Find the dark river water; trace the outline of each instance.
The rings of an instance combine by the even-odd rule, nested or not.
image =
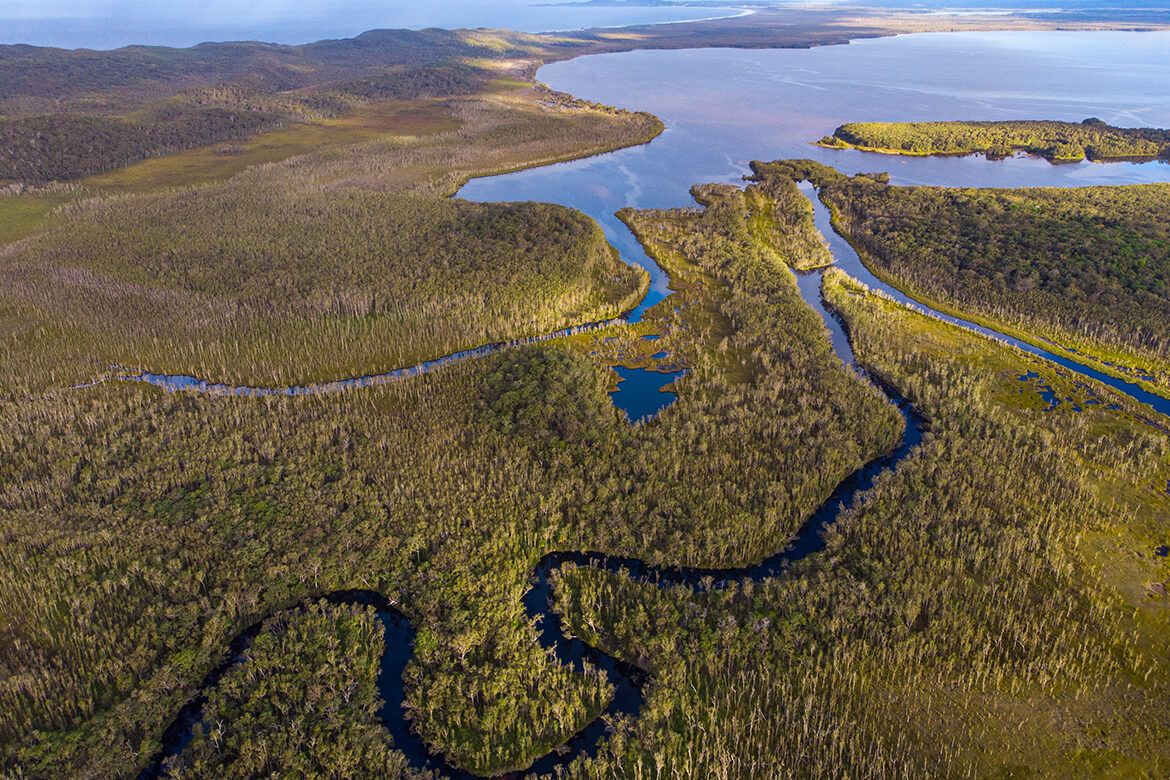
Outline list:
[[[749,160],[811,156],[847,172],[886,169],[898,183],[988,186],[1075,185],[1170,180],[1170,165],[1054,165],[1026,158],[993,163],[977,159],[898,159],[819,149],[808,144],[844,121],[873,119],[994,118],[1100,118],[1119,124],[1170,126],[1170,102],[1163,87],[1170,72],[1170,36],[1163,34],[1045,34],[916,36],[814,50],[645,52],[587,58],[544,68],[540,76],[559,89],[604,102],[653,111],[667,120],[668,132],[653,144],[582,161],[471,182],[460,195],[477,200],[542,200],[577,207],[600,221],[627,261],[647,267],[654,281],[648,297],[629,317],[635,319],[669,293],[666,278],[612,213],[620,208],[689,205],[688,189],[694,182],[740,181]],[[895,468],[922,441],[923,418],[890,388],[885,388],[904,416],[907,431],[898,447],[845,478],[792,540],[779,540],[775,555],[739,569],[714,570],[655,567],[636,559],[591,552],[552,552],[536,564],[523,605],[541,644],[578,672],[589,663],[604,672],[616,691],[606,713],[637,717],[643,705],[648,674],[587,644],[567,631],[551,607],[553,572],[566,563],[594,566],[650,584],[696,589],[784,575],[787,567],[823,548],[823,532],[876,477]],[[385,704],[377,714],[412,767],[454,777],[470,776],[434,752],[413,728],[404,705],[402,672],[412,655],[414,631],[409,620],[381,595],[363,590],[324,594],[331,602],[373,605],[385,630],[386,646],[377,680]],[[247,651],[260,629],[259,621],[234,637],[224,662],[205,677],[197,694],[177,715],[142,778],[161,777],[189,743],[202,718],[206,694],[235,664],[246,663]],[[501,343],[382,375],[301,388],[237,388],[210,385],[192,377],[128,376],[165,387],[246,394],[331,392],[397,380],[511,346]],[[606,722],[598,717],[570,739],[566,747],[537,759],[531,771],[552,774],[582,756],[595,755],[606,739]],[[637,390],[623,407],[633,422],[653,414],[666,404],[659,389],[679,376],[621,370],[622,384]],[[876,280],[829,225],[826,210],[805,185],[839,267],[907,301],[905,296]],[[797,276],[806,301],[823,315],[842,361],[856,363],[847,337],[819,299],[820,274]],[[1059,354],[1050,356],[1081,371],[1086,371]],[[1104,377],[1127,393],[1137,389]],[[1042,379],[1029,371],[1020,381]]]

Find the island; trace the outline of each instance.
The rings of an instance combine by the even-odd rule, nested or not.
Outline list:
[[[1036,155],[1055,163],[1087,160],[1095,162],[1170,160],[1170,130],[1114,127],[1096,118],[1091,118],[1078,123],[1053,121],[943,121],[921,122],[861,122],[844,124],[818,142],[820,146],[837,149],[850,149],[887,154],[920,156],[985,154],[989,159],[1003,159],[1017,153]]]

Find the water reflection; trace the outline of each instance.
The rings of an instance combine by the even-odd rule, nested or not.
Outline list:
[[[538,77],[557,89],[613,105],[650,111],[663,118],[669,130],[652,144],[573,163],[470,182],[460,195],[475,200],[551,200],[580,208],[598,219],[608,219],[619,208],[690,206],[689,189],[695,182],[739,181],[751,160],[810,157],[849,173],[888,169],[894,183],[979,187],[1060,186],[1170,181],[1170,165],[1125,163],[1053,165],[1037,158],[1010,159],[992,164],[981,158],[903,158],[820,148],[811,143],[848,121],[1041,118],[1080,121],[1092,115],[1118,125],[1170,126],[1170,56],[1170,33],[931,33],[810,49],[645,51],[580,58],[543,67]]]
[[[819,148],[811,143],[847,121],[1034,118],[1079,121],[1092,115],[1118,125],[1170,126],[1170,93],[1161,86],[1170,81],[1170,32],[928,34],[860,41],[848,45],[799,50],[723,50],[645,51],[587,57],[543,67],[538,77],[558,89],[604,103],[654,112],[667,123],[667,132],[651,144],[579,161],[470,182],[459,195],[474,200],[534,200],[556,202],[582,210],[599,221],[625,259],[651,270],[656,291],[666,293],[666,278],[613,213],[626,206],[664,208],[694,205],[688,191],[694,183],[741,181],[750,160],[809,157],[848,173],[887,170],[894,184],[996,187],[1089,185],[1170,181],[1170,164],[1088,163],[1057,165],[1029,157],[990,162],[982,158],[905,158]],[[826,211],[817,203],[817,222],[841,266],[855,277],[907,299],[866,271],[848,244],[828,228]],[[848,364],[854,360],[842,326],[826,313],[817,293],[819,273],[798,277],[804,297],[825,316],[836,349]],[[1068,358],[1021,344],[1023,348],[1115,386],[1166,412],[1170,402],[1083,367]]]

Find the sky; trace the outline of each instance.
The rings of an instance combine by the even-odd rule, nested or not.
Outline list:
[[[133,44],[188,46],[207,41],[250,40],[290,44],[353,36],[374,28],[501,27],[532,32],[682,21],[743,13],[736,9],[640,6],[639,2],[660,0],[624,0],[626,7],[580,7],[553,0],[0,0],[0,43],[22,43],[69,48],[113,48]],[[1151,8],[1170,9],[1170,0],[778,0],[777,4],[835,3],[918,8],[961,8],[984,7],[1046,9],[1062,7],[1066,9]]]
[[[472,27],[502,27],[531,31],[678,21],[738,13],[707,8],[619,7],[553,7],[536,5],[540,0],[247,0],[0,0],[0,43],[25,43],[72,48],[113,48],[134,43],[185,47],[209,40],[258,40],[281,43],[302,43],[326,38],[349,37],[375,28]]]

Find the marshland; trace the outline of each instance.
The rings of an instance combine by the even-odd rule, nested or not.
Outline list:
[[[994,110],[1026,102],[1050,120],[1069,120],[1087,94],[1105,122],[1136,112],[1150,128],[1170,125],[1158,98],[1131,85],[1159,74],[1164,33],[1015,33],[1014,61],[1004,62],[997,34],[916,35],[809,49],[636,51],[568,60],[537,68],[576,53],[759,37],[760,45],[826,43],[848,34],[813,12],[775,13],[754,29],[743,19],[625,34],[394,33],[304,47],[90,53],[3,51],[5,132],[55,140],[6,157],[11,182],[0,209],[0,768],[16,777],[130,777],[146,770],[179,777],[500,775],[536,767],[575,777],[1127,775],[1170,771],[1166,722],[1170,447],[1166,418],[1127,387],[1162,397],[1163,197],[1165,165],[879,156],[812,145],[844,122],[876,121],[905,89],[932,96],[885,120],[944,120],[972,107],[1002,68],[1032,67],[1036,80]],[[396,382],[323,395],[236,397],[104,380],[143,370],[274,387],[368,375],[476,346],[613,318],[606,326],[479,356]],[[613,405],[618,367],[673,375],[674,404],[635,420]],[[1061,92],[1061,65],[1036,66],[1062,53],[1080,58],[1082,82]],[[875,14],[856,35],[902,30],[907,18]],[[246,121],[225,134],[202,111],[239,111]],[[194,699],[198,714],[178,742],[167,729]],[[981,333],[930,314],[928,306],[984,327]],[[839,84],[863,62],[873,83]]]

